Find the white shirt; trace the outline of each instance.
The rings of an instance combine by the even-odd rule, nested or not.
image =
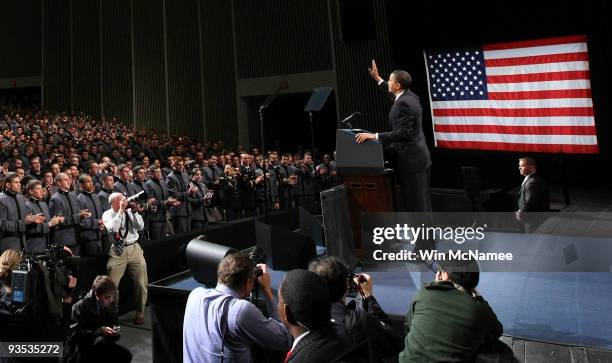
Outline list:
[[[128,209],[125,213],[119,212],[116,213],[112,208],[104,212],[102,217],[104,225],[108,229],[110,233],[114,233],[119,232],[122,236],[125,232],[125,214],[127,213],[131,221],[130,227],[125,238],[124,243],[129,244],[137,242],[139,238],[138,231],[144,229],[144,224],[142,216],[138,213],[132,213],[132,211]]]
[[[534,173],[529,174],[526,176],[525,177],[521,185],[521,187],[524,186],[525,183],[531,175],[532,175],[536,172],[532,172]]]
[[[300,335],[294,340],[291,348],[290,351],[293,351],[296,346],[300,340],[308,334],[309,334],[309,331],[306,331]]]

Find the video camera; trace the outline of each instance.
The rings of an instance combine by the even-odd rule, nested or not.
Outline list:
[[[38,312],[46,306],[51,316],[62,316],[62,300],[65,292],[69,292],[69,276],[74,275],[74,257],[60,244],[51,244],[43,255],[26,254],[17,269],[13,271],[11,283],[12,293],[11,306],[17,313]]]

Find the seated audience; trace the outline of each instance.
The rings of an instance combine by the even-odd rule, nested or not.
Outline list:
[[[451,260],[437,262],[436,280],[418,291],[413,298],[408,311],[406,321],[407,334],[405,340],[405,349],[399,356],[399,362],[467,362],[473,360],[478,350],[487,344],[495,342],[502,335],[503,327],[492,309],[476,289],[479,281],[479,269],[476,261],[464,261]]]
[[[198,287],[191,292],[187,302],[183,327],[183,362],[253,362],[253,348],[257,346],[272,350],[286,351],[291,346],[291,336],[280,320],[271,287],[271,281],[265,264],[256,265],[263,271],[260,277],[255,276],[255,266],[248,256],[240,253],[226,255],[217,268],[218,279],[217,286],[213,289]],[[257,282],[264,294],[269,318],[265,317],[257,307],[244,299],[249,296]]]
[[[96,276],[91,289],[84,298],[75,303],[72,309],[72,322],[76,325],[71,343],[76,344],[77,362],[105,362],[120,363],[132,361],[132,355],[128,349],[116,343],[121,334],[118,324],[118,290],[112,279],[107,276]]]
[[[388,317],[382,309],[373,295],[373,282],[371,276],[364,274],[353,276],[352,271],[342,260],[332,255],[318,258],[310,263],[309,270],[314,272],[321,277],[327,286],[331,302],[331,315],[334,329],[338,335],[343,336],[349,340],[355,345],[369,339],[373,352],[374,361],[395,356],[404,348],[402,337],[394,329],[387,325]],[[354,286],[362,295],[361,306],[356,308],[355,299],[347,305],[346,301],[350,286]]]
[[[278,293],[279,299],[278,308],[280,316],[294,338],[293,344],[285,359],[285,363],[312,362],[332,362],[337,357],[345,353],[350,347],[350,342],[336,335],[332,326],[330,310],[331,306],[327,287],[322,279],[315,273],[305,270],[292,270],[287,273],[281,283]]]

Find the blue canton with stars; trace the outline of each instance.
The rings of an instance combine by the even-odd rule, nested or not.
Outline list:
[[[484,100],[488,99],[484,57],[482,49],[478,48],[465,49],[426,51],[426,58],[430,84],[431,101],[479,100]]]

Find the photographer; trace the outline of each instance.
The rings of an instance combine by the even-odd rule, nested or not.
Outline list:
[[[280,321],[266,265],[259,265],[263,275],[255,277],[255,266],[248,256],[240,253],[234,253],[224,257],[217,269],[217,286],[213,289],[198,287],[190,293],[186,307],[183,329],[183,362],[254,362],[252,349],[257,346],[273,350],[285,351],[290,348],[292,339],[290,334]],[[250,294],[257,282],[266,296],[268,314],[271,318],[266,318],[256,306],[244,299]]]
[[[334,330],[339,336],[348,338],[355,345],[360,343],[367,339],[370,340],[375,361],[395,356],[404,348],[401,336],[387,324],[388,318],[372,294],[373,286],[372,278],[366,274],[354,275],[348,266],[339,258],[332,256],[325,256],[316,259],[310,263],[309,270],[320,276],[326,283],[332,303],[331,314]],[[349,290],[355,290],[361,294],[362,300],[362,306],[357,308],[354,302],[346,305],[346,298]]]
[[[133,359],[130,351],[116,343],[121,334],[118,325],[118,311],[117,307],[118,301],[118,290],[112,279],[107,276],[97,276],[93,283],[92,288],[83,299],[79,300],[72,308],[72,322],[76,324],[70,343],[76,345],[76,362],[109,362],[118,363],[129,362]]]
[[[144,310],[147,298],[147,289],[148,281],[146,263],[142,249],[138,243],[139,236],[138,231],[143,229],[144,225],[143,219],[138,212],[132,212],[132,206],[124,196],[118,192],[110,194],[109,201],[112,207],[104,213],[102,217],[103,223],[113,237],[113,244],[109,252],[109,258],[107,264],[107,271],[109,276],[117,286],[126,271],[131,275],[132,279],[136,284],[135,290],[136,296],[136,312],[134,323],[141,326],[144,322]]]
[[[465,362],[473,360],[478,350],[486,344],[495,342],[503,332],[503,327],[490,307],[476,289],[479,279],[479,269],[476,261],[450,260],[436,262],[436,280],[418,291],[412,300],[407,314],[406,323],[407,335],[405,339],[405,348],[399,357],[399,362],[432,361],[458,361]]]
[[[12,295],[11,286],[12,271],[18,267],[22,257],[22,253],[17,250],[12,249],[8,249],[0,255],[0,310],[5,310],[6,307],[11,304]]]

